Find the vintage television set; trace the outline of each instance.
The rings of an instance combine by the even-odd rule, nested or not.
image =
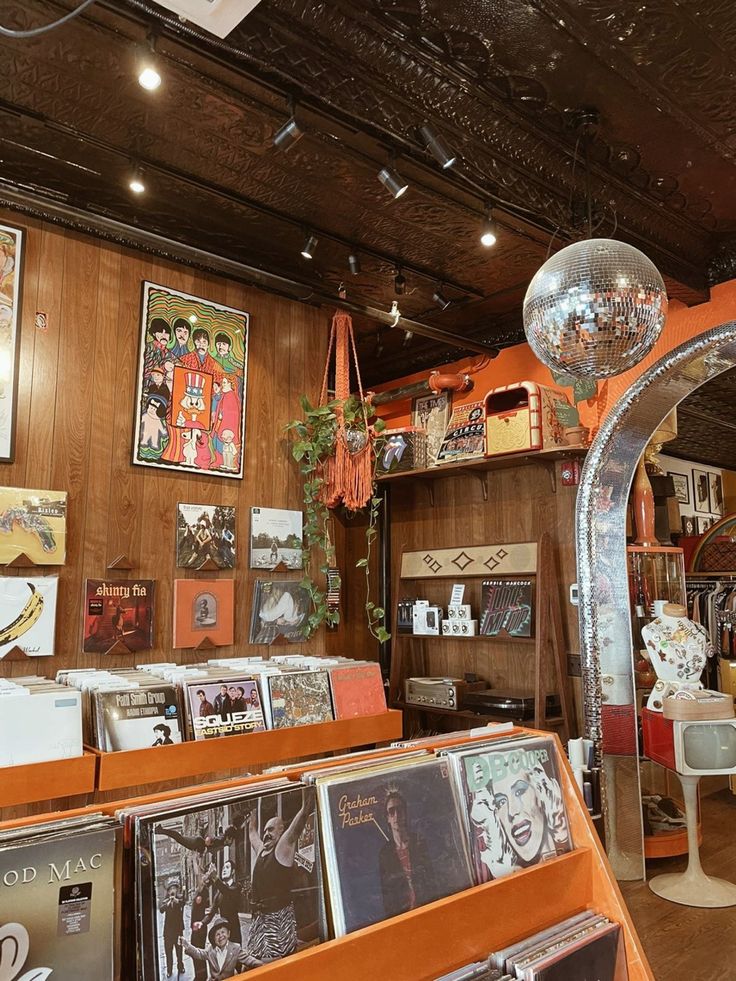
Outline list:
[[[673,729],[675,768],[678,773],[695,776],[736,774],[736,718],[711,720],[673,721]]]

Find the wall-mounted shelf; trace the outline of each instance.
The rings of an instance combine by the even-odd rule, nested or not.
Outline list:
[[[0,809],[21,805],[92,793],[95,789],[97,755],[86,751],[82,756],[45,762],[0,768]]]
[[[190,741],[170,746],[162,746],[133,751],[105,752],[94,751],[98,759],[97,790],[106,791],[203,775],[231,769],[243,770],[286,761],[397,739],[402,736],[402,712],[390,710],[381,714],[310,725],[293,727],[199,741]]]

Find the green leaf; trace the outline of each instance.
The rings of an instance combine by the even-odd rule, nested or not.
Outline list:
[[[358,568],[362,568],[367,566],[368,564],[368,559],[366,558],[361,558],[356,562],[355,567]]]
[[[580,418],[577,408],[566,403],[559,401],[555,403],[555,413],[560,424],[565,428],[569,428],[579,426]]]
[[[383,619],[385,616],[385,610],[380,607],[375,607],[374,612],[375,616],[379,619]]]
[[[373,427],[375,431],[379,433],[385,430],[387,424],[383,420],[379,418],[373,423]]]
[[[386,642],[391,639],[391,634],[383,627],[379,627],[376,632],[376,638],[381,644]]]
[[[585,378],[576,378],[573,385],[573,397],[576,404],[582,401],[594,398],[597,393],[597,381]]]

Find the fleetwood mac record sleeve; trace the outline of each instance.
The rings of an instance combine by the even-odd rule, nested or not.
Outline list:
[[[94,829],[78,828],[65,834],[61,828],[56,833],[36,834],[29,828],[27,838],[0,846],[0,975],[7,979],[51,978],[55,981],[78,981],[82,979],[114,981],[115,851],[116,829],[111,825]]]
[[[0,564],[5,565],[24,553],[36,565],[61,565],[65,563],[66,547],[66,527],[67,493],[59,491],[22,489],[8,487],[0,487]]]
[[[120,641],[131,652],[150,650],[153,645],[154,595],[155,582],[151,580],[105,580],[87,579],[84,609],[84,629],[83,652],[88,653],[105,653]]]
[[[332,721],[334,717],[330,692],[329,676],[327,671],[301,671],[267,676],[267,682],[269,686],[272,723],[274,729]]]
[[[508,740],[496,749],[490,746],[482,749],[462,751],[448,755],[461,788],[466,825],[469,830],[476,877],[479,882],[495,879],[572,850],[573,844],[564,799],[561,788],[554,740],[541,737],[521,740],[517,745]]]
[[[473,886],[462,823],[447,760],[432,759],[404,767],[380,768],[318,780],[318,785],[331,913],[337,937]]]
[[[17,645],[29,657],[54,655],[58,576],[39,577],[0,577],[0,660]]]

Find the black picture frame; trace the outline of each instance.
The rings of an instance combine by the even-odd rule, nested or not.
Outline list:
[[[673,479],[676,497],[678,503],[689,508],[691,504],[690,483],[690,479],[688,475],[683,473],[668,471],[667,476]]]
[[[711,513],[722,517],[724,514],[724,501],[722,479],[721,473],[709,472],[709,485]]]
[[[693,469],[693,502],[695,511],[701,514],[710,514],[711,512],[709,472],[697,469]]]

